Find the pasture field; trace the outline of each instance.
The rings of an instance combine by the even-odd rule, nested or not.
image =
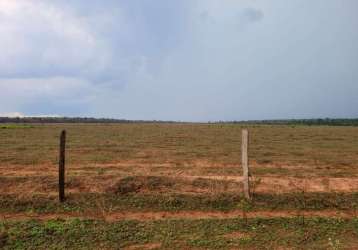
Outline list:
[[[0,124],[0,249],[358,249],[358,127],[328,126],[246,125],[234,124],[146,123],[127,124],[38,124],[24,125]],[[242,193],[241,142],[241,131],[245,127],[250,131],[249,157],[250,161],[252,201],[245,200]],[[57,199],[59,136],[62,129],[67,130],[66,175],[66,202],[60,204]]]

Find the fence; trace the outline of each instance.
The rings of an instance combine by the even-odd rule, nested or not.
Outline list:
[[[244,195],[246,199],[251,199],[249,177],[250,179],[249,164],[249,153],[248,155],[249,147],[249,131],[246,129],[242,129],[242,141],[241,150],[242,154],[243,180],[243,185]],[[60,138],[59,161],[59,189],[58,187],[59,193],[59,201],[64,203],[65,199],[65,163],[66,141],[66,130],[62,130]]]

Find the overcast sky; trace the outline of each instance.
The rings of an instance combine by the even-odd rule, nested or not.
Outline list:
[[[49,115],[106,117],[133,119],[151,119],[192,121],[332,117],[358,117],[358,0],[139,0],[0,0],[0,114]]]

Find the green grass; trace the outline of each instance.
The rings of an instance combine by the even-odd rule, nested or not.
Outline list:
[[[40,213],[69,212],[69,211],[102,213],[102,211],[109,212],[130,211],[134,212],[161,211],[218,211],[225,212],[239,209],[239,205],[243,197],[239,195],[230,194],[206,195],[172,194],[161,194],[157,193],[141,194],[136,193],[123,195],[86,193],[84,194],[69,195],[65,204],[59,204],[56,198],[48,198],[42,195],[35,195],[32,197],[24,197],[18,198],[12,195],[0,195],[0,212],[35,212]],[[281,194],[280,195],[270,194],[259,194],[255,195],[254,199],[250,204],[250,211],[278,211],[283,210],[294,211],[303,209],[310,210],[343,210],[356,210],[358,215],[358,193],[341,194],[337,193],[309,193],[303,194],[299,193]]]
[[[228,249],[232,248],[249,249],[272,249],[283,248],[306,249],[334,249],[353,248],[358,242],[358,220],[325,219],[317,218],[307,219],[303,225],[300,219],[285,219],[281,218],[271,219],[264,219],[257,218],[246,221],[239,219],[218,220],[214,219],[206,220],[170,220],[141,222],[137,221],[121,221],[113,223],[108,223],[103,221],[85,220],[52,220],[44,222],[35,221],[11,222],[0,222],[0,232],[2,232],[1,248],[6,249],[119,249],[133,245],[144,245],[150,243],[159,243],[158,248],[165,249]]]

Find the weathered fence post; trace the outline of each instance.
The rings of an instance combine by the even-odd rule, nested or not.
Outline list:
[[[243,176],[243,180],[244,194],[246,199],[250,199],[251,198],[250,194],[249,177],[249,160],[248,156],[249,138],[249,133],[247,129],[243,129],[242,132],[242,158]]]
[[[66,137],[66,132],[67,131],[63,130],[60,137],[60,146],[59,165],[59,200],[60,202],[64,202],[65,200],[65,155]]]

